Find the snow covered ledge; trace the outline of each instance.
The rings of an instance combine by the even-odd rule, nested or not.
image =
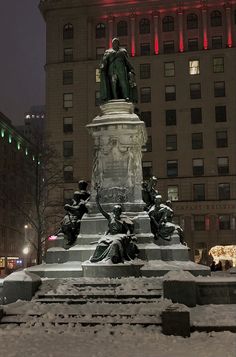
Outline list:
[[[40,277],[32,273],[23,270],[18,272],[14,272],[4,279],[3,286],[2,294],[4,303],[7,304],[12,303],[20,299],[23,300],[27,300],[27,301],[31,300],[35,293],[38,289],[41,284],[41,280]]]

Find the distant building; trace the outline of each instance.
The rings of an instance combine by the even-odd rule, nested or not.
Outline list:
[[[31,210],[32,196],[31,194],[34,189],[34,176],[35,158],[33,152],[32,146],[14,127],[9,119],[4,114],[0,112],[0,201],[0,272],[4,272],[6,267],[7,272],[17,269],[23,266],[25,257],[23,253],[23,249],[26,245],[26,241],[32,233],[29,223],[26,218],[22,213],[22,211],[26,212],[30,215]],[[28,262],[30,261],[30,256],[27,256]],[[32,254],[32,248],[29,253]]]
[[[25,125],[17,126],[17,130],[21,133],[33,144],[37,144],[38,140],[42,138],[44,134],[45,120],[45,106],[40,105],[42,106],[32,106],[29,111],[25,113],[24,124]]]
[[[138,107],[141,119],[146,123],[148,135],[147,149],[143,156],[143,173],[146,178],[154,174],[159,178],[159,189],[164,199],[171,198],[176,215],[176,219],[185,228],[185,239],[192,251],[192,258],[206,263],[209,249],[215,245],[235,245],[236,193],[236,73],[234,67],[236,60],[236,2],[215,0],[185,0],[181,1],[165,0],[130,1],[41,0],[40,9],[45,19],[47,27],[46,91],[47,122],[46,130],[51,136],[51,140],[61,155],[65,181],[60,194],[65,197],[70,196],[76,186],[76,181],[81,178],[91,180],[93,142],[87,131],[86,126],[99,112],[99,62],[104,50],[110,46],[113,37],[118,36],[122,46],[126,47],[132,57],[132,63],[135,68],[139,93]]]

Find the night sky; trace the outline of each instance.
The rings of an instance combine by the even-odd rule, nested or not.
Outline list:
[[[45,23],[38,8],[39,0],[8,0],[6,1],[0,0],[0,42],[1,46],[0,65],[0,111],[2,112],[12,120],[13,124],[19,124],[23,122],[25,112],[29,110],[30,106],[45,104],[45,76],[44,72],[45,56],[45,34],[46,32]]]

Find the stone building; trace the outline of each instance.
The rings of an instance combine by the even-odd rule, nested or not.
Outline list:
[[[14,127],[6,116],[0,112],[0,203],[0,273],[9,272],[20,268],[27,263],[26,258],[30,263],[30,255],[33,259],[32,248],[28,256],[24,256],[23,251],[24,247],[28,244],[28,238],[32,238],[32,229],[27,219],[21,212],[26,212],[30,215],[32,199],[31,190],[34,190],[34,172],[33,168],[35,164],[32,149],[30,144]]]
[[[45,106],[41,105],[36,105],[30,107],[29,111],[25,113],[24,124],[16,127],[19,132],[23,134],[25,138],[35,145],[41,145],[41,143],[43,139],[44,132],[45,116]]]
[[[145,121],[148,134],[148,140],[143,157],[143,172],[145,177],[156,175],[159,180],[159,189],[165,199],[172,199],[177,219],[184,228],[187,242],[192,250],[192,257],[203,262],[207,261],[207,253],[212,246],[220,244],[235,244],[236,190],[236,99],[236,72],[232,64],[236,63],[236,1],[202,0],[165,1],[89,0],[42,0],[39,6],[47,24],[46,98],[47,130],[61,155],[65,181],[61,196],[67,198],[77,186],[76,181],[82,178],[90,180],[92,160],[93,143],[85,127],[99,111],[99,61],[105,49],[109,47],[114,36],[118,36],[122,45],[128,49],[135,69],[139,91],[139,101],[137,105],[141,119]]]

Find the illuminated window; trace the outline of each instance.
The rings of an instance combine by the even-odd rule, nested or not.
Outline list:
[[[73,60],[73,49],[71,48],[65,48],[64,51],[64,62],[72,62]]]
[[[151,177],[152,175],[153,177],[152,170],[152,162],[150,161],[144,161],[142,162],[143,178],[146,179],[147,179]]]
[[[146,18],[144,18],[140,20],[139,25],[139,33],[142,34],[149,34],[150,32],[150,20]]]
[[[168,200],[174,201],[178,201],[179,197],[178,199],[179,194],[178,193],[178,186],[168,186]]]
[[[193,167],[192,166],[193,170],[193,175],[195,176],[199,176],[204,175],[204,160],[202,159],[193,159],[192,163]]]
[[[178,161],[176,160],[168,160],[167,163],[167,176],[170,177],[174,177],[178,176]]]
[[[219,200],[229,200],[230,198],[230,184],[228,183],[222,183],[218,184],[218,196]]]
[[[177,150],[177,135],[166,135],[166,150],[169,151],[173,151]]]
[[[164,76],[167,77],[174,77],[175,75],[175,63],[173,62],[168,62],[164,63]]]
[[[151,111],[144,111],[146,112],[141,112],[140,116],[141,120],[145,122],[146,127],[151,127],[152,125]]]
[[[69,23],[67,24],[65,24],[63,30],[63,38],[64,40],[69,39],[73,39],[74,33],[73,25]]]
[[[224,57],[214,57],[213,60],[213,72],[216,73],[223,73],[224,71]]]
[[[216,133],[216,146],[217,148],[228,147],[228,138],[227,131],[219,131],[217,132]]]
[[[218,156],[217,161],[218,174],[221,175],[229,174],[229,158],[227,157],[219,157]]]
[[[225,82],[223,81],[215,81],[214,84],[214,96],[217,97],[224,97],[225,95]]]
[[[192,13],[190,14],[188,14],[187,17],[187,29],[197,29],[198,27],[198,16],[196,14]]]
[[[191,83],[190,86],[190,98],[193,99],[200,99],[201,97],[201,84],[199,83]]]
[[[68,182],[72,182],[73,180],[73,167],[71,166],[64,166],[64,172],[63,170],[64,176],[64,181]]]
[[[189,63],[189,74],[192,75],[196,75],[200,74],[200,61],[198,60],[190,60]]]
[[[196,201],[204,201],[205,199],[205,185],[203,184],[194,184],[193,187],[193,199]]]
[[[213,27],[222,26],[222,15],[220,11],[216,10],[214,11],[212,11],[210,15],[211,22],[211,26]]]
[[[212,37],[212,49],[218,49],[222,48],[222,36],[216,36]]]
[[[72,108],[73,106],[73,94],[71,93],[67,93],[63,94],[63,107],[66,108]]]
[[[101,76],[100,69],[97,68],[96,71],[95,80],[96,78],[96,83],[100,83],[101,79]]]
[[[202,108],[191,108],[191,124],[197,124],[202,123]]]
[[[64,117],[63,120],[63,132],[65,133],[69,133],[73,132],[73,118],[71,117]]]
[[[169,86],[165,86],[165,101],[172,101],[176,100],[176,86],[174,85],[167,85]]]
[[[149,63],[145,64],[140,64],[140,79],[149,79],[151,75],[151,67]]]
[[[96,25],[95,34],[96,38],[98,39],[105,38],[106,36],[106,27],[104,23],[99,23]]]
[[[226,106],[216,106],[215,109],[215,121],[218,122],[223,122],[227,121],[227,119]]]
[[[63,85],[73,84],[73,70],[64,70],[63,73]]]
[[[203,137],[202,133],[192,133],[192,149],[202,149],[203,147]]]
[[[165,32],[169,32],[174,31],[174,17],[172,16],[165,16],[162,20],[162,31]]]
[[[169,126],[176,125],[176,110],[172,109],[170,110],[166,110],[165,113],[166,126]]]
[[[128,26],[127,21],[119,21],[117,25],[117,36],[127,36],[128,34]]]

